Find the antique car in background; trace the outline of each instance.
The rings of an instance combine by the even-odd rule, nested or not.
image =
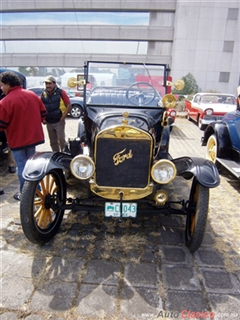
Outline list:
[[[83,98],[78,96],[70,95],[72,94],[67,93],[70,99],[70,100],[72,107],[70,111],[70,116],[74,118],[79,118],[81,115],[83,111]],[[44,89],[44,87],[31,87],[27,89],[31,91],[32,91],[40,97],[42,92]]]
[[[227,113],[236,110],[235,96],[230,94],[214,93],[198,93],[193,96],[191,100],[186,98],[185,103],[185,111],[187,112],[187,116],[188,120],[192,120],[197,122],[199,129],[204,130],[208,124],[214,121],[219,120]]]
[[[171,131],[173,127],[175,124],[175,123],[177,112],[175,108],[168,108],[167,110],[169,122],[170,127],[170,131]]]
[[[207,152],[206,157],[214,163],[216,163],[219,168],[222,166],[226,167],[229,171],[239,179],[240,179],[240,109],[226,114],[221,121],[212,122],[205,130],[202,139],[202,145],[207,147]]]
[[[21,225],[26,236],[31,242],[40,244],[50,241],[58,231],[62,221],[65,210],[80,211],[103,212],[105,217],[112,219],[135,218],[141,214],[163,214],[168,215],[175,214],[184,216],[186,221],[185,232],[186,245],[192,252],[198,249],[202,242],[206,224],[209,205],[209,189],[219,185],[219,177],[217,168],[211,161],[200,158],[181,157],[173,159],[169,153],[170,133],[167,108],[174,105],[176,98],[170,93],[161,98],[163,91],[168,92],[167,80],[169,68],[163,64],[104,62],[87,61],[84,66],[84,75],[78,75],[77,79],[71,82],[84,87],[84,97],[83,114],[80,118],[76,130],[76,137],[69,140],[69,153],[51,152],[36,153],[27,163],[24,169],[23,175],[26,180],[23,190],[20,207]],[[174,178],[184,181],[189,180],[187,184],[189,191],[187,195],[180,195],[178,202],[167,189],[174,184]],[[66,180],[70,173],[77,181],[79,186],[76,191],[78,196],[71,197]],[[92,75],[98,73],[97,82]],[[179,187],[175,192],[181,194]],[[103,74],[103,82],[99,81]],[[105,76],[111,72],[111,77]],[[86,192],[79,191],[85,188]],[[111,80],[106,83],[106,78]],[[153,84],[157,84],[156,89]]]

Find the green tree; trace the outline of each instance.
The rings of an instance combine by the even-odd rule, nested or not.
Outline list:
[[[34,67],[19,67],[18,70],[26,76],[37,76],[39,75],[39,71],[38,68]]]
[[[189,95],[194,94],[198,92],[199,92],[199,88],[196,81],[194,77],[191,73],[188,73],[186,76],[182,77],[182,81],[183,80],[185,85],[183,89],[181,90],[179,90],[173,89],[172,93],[174,94],[183,95]]]
[[[19,66],[18,71],[22,73],[26,76],[30,75],[29,74],[29,71],[26,69],[29,67],[20,67]]]

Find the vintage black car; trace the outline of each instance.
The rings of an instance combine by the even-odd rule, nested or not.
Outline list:
[[[228,113],[224,116],[222,120],[213,122],[208,125],[204,132],[204,136],[202,138],[202,145],[207,147],[207,153],[206,157],[214,163],[216,164],[219,169],[223,166],[239,179],[240,179],[240,110],[236,110],[236,111]]]
[[[168,65],[158,64],[106,62],[87,61],[84,67],[84,75],[80,75],[73,83],[84,86],[84,112],[79,120],[76,137],[69,140],[69,153],[49,152],[37,153],[27,162],[23,174],[26,181],[24,186],[20,208],[21,221],[24,233],[31,242],[41,244],[49,241],[58,231],[66,209],[76,212],[81,210],[88,211],[101,211],[110,219],[135,218],[139,214],[162,213],[167,215],[174,214],[184,215],[186,219],[186,228],[185,235],[187,247],[193,252],[198,249],[202,242],[206,225],[209,203],[209,189],[218,186],[219,182],[218,170],[212,162],[206,159],[185,157],[174,159],[169,154],[170,133],[167,108],[173,107],[175,100],[173,95],[167,94],[169,69]],[[165,187],[173,182],[177,175],[189,180],[192,179],[191,189],[188,197],[177,202],[172,200]],[[86,192],[80,192],[76,198],[69,197],[66,181],[70,174],[75,177],[82,188],[86,188]]]

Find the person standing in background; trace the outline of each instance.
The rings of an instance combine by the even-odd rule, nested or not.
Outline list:
[[[46,108],[48,113],[46,118],[43,123],[47,125],[47,129],[50,141],[50,146],[54,152],[64,151],[66,146],[65,133],[65,119],[70,111],[71,109],[71,103],[69,98],[66,92],[58,87],[56,83],[56,79],[52,76],[47,76],[45,80],[45,89],[41,95],[41,99],[44,104]]]
[[[8,146],[8,161],[9,173],[15,173],[16,171],[16,164],[12,153],[10,148]],[[5,96],[5,95],[0,88],[0,100],[2,100]],[[7,141],[5,135],[5,134],[3,131],[2,133],[4,136],[6,145],[7,145]]]
[[[21,200],[21,195],[25,179],[22,176],[23,170],[27,161],[35,152],[36,145],[44,143],[44,135],[42,125],[43,121],[47,115],[47,111],[44,105],[34,92],[23,89],[21,86],[19,77],[14,72],[4,72],[0,74],[0,83],[1,89],[6,96],[0,102],[0,131],[5,131],[6,133],[8,144],[13,153],[18,170],[18,176],[20,183],[20,191],[14,195],[14,199]]]

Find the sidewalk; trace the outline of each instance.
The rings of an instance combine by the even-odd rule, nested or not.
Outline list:
[[[9,174],[5,171],[2,175],[3,179],[5,195],[0,196],[1,203],[0,214],[1,255],[0,320],[26,319],[31,320],[136,320],[177,319],[190,318],[187,312],[202,313],[202,320],[213,311],[215,320],[238,320],[240,315],[240,217],[239,213],[240,201],[239,197],[240,183],[228,173],[222,172],[220,186],[210,190],[210,199],[209,216],[203,244],[196,253],[191,254],[185,246],[184,236],[185,220],[180,216],[140,215],[135,219],[119,221],[104,218],[103,213],[66,213],[58,233],[51,242],[42,246],[32,244],[24,237],[19,218],[19,203],[11,197],[18,188],[17,174]],[[184,118],[178,117],[171,133],[170,153],[174,158],[184,155],[204,157],[205,149],[200,144],[200,137],[202,133],[195,124],[188,121]],[[169,190],[177,198],[189,193],[189,181],[180,178],[175,180]],[[76,129],[77,120],[67,119],[67,133],[72,136]],[[49,150],[48,139],[46,144],[41,146],[39,150]]]

